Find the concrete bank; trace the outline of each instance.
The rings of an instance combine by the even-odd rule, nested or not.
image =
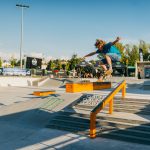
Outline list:
[[[22,86],[20,87],[29,86],[33,86],[33,81],[37,81],[42,78],[27,77],[20,77],[14,76],[10,77],[4,76],[6,77],[0,77],[0,85],[1,87],[14,86]]]

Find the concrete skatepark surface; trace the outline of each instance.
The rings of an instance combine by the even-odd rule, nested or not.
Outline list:
[[[98,149],[107,150],[111,149],[116,150],[125,150],[129,149],[136,150],[146,150],[150,149],[150,145],[145,145],[108,139],[98,137],[94,139],[90,139],[89,137],[65,131],[58,130],[47,128],[46,126],[54,115],[56,113],[60,110],[66,107],[80,97],[84,93],[65,93],[65,89],[64,87],[66,80],[55,79],[51,79],[39,87],[32,87],[34,86],[26,87],[0,87],[1,94],[0,97],[0,149],[3,150],[26,149],[28,150],[41,149],[41,150],[48,149],[59,149],[68,150],[75,149],[91,150]],[[127,79],[127,97],[132,97],[139,98],[150,99],[150,94],[149,90],[144,90],[140,88],[144,80],[133,80]],[[32,95],[33,91],[40,90],[44,90],[53,89],[58,93],[57,97],[63,101],[54,107],[49,107],[45,104],[49,103],[49,97],[43,97],[45,98],[37,97]],[[109,90],[102,90],[87,92],[97,94],[106,95],[112,90],[108,89]],[[144,120],[148,119],[141,116],[135,115],[134,118],[140,118]],[[119,117],[123,117],[125,115],[120,113],[113,114]],[[116,79],[112,80],[114,88],[116,84]],[[70,79],[73,81],[78,79]],[[118,96],[122,95],[119,92]]]

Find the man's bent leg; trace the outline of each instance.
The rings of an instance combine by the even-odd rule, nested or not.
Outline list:
[[[112,72],[112,61],[110,57],[111,56],[106,55],[106,57],[105,55],[107,63],[109,66],[109,71]]]
[[[107,71],[107,69],[106,65],[100,65],[104,71]]]

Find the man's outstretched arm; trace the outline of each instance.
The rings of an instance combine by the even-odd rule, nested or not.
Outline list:
[[[92,52],[88,54],[83,57],[84,58],[95,55],[96,54],[96,50],[95,52]]]
[[[118,41],[119,43],[120,38],[121,37],[117,37],[115,41],[112,42],[112,45],[115,45]]]

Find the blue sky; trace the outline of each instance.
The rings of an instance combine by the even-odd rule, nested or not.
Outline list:
[[[46,57],[50,56],[54,58],[70,58],[75,52],[79,56],[83,56],[88,53],[95,50],[94,43],[96,38],[101,38],[107,41],[113,41],[118,36],[122,37],[122,43],[133,43],[137,42],[141,39],[146,41],[150,43],[150,0],[0,0],[0,19],[1,17],[0,26],[0,55],[3,55],[5,53],[19,53],[20,36],[21,10],[18,8],[16,8],[16,4],[25,4],[30,6],[30,8],[24,10],[24,21],[23,52],[28,55],[31,53],[38,53],[42,54]]]

